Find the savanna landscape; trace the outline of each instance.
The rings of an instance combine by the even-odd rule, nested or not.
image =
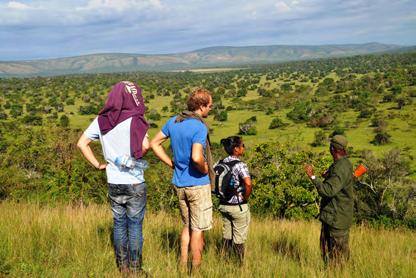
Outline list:
[[[76,147],[76,141],[103,105],[112,85],[122,80],[132,81],[140,85],[147,106],[146,117],[150,124],[149,134],[152,138],[168,118],[183,110],[187,97],[194,87],[208,88],[213,94],[214,107],[208,120],[215,161],[222,158],[224,153],[219,143],[221,138],[238,134],[242,136],[246,146],[245,158],[252,174],[253,190],[250,205],[253,216],[248,239],[246,264],[240,268],[234,263],[221,261],[221,224],[219,214],[215,213],[214,229],[207,233],[204,262],[199,275],[203,277],[229,277],[237,275],[244,277],[413,277],[415,273],[416,249],[415,237],[416,219],[416,49],[409,48],[399,51],[334,58],[324,58],[272,64],[258,64],[235,68],[203,68],[191,71],[98,73],[29,77],[5,77],[0,79],[0,208],[0,275],[15,277],[115,277],[120,276],[114,261],[111,235],[112,225],[111,212],[107,203],[107,187],[105,173],[96,170],[83,159]],[[303,170],[304,163],[313,163],[316,173],[323,173],[332,162],[328,149],[329,136],[344,134],[349,140],[349,156],[355,167],[361,162],[368,167],[368,172],[358,180],[355,186],[354,224],[351,234],[351,260],[344,268],[327,270],[323,265],[319,252],[320,222],[316,219],[319,209],[319,196]],[[170,182],[171,172],[150,152],[146,157],[151,167],[145,173],[148,190],[147,211],[144,224],[144,269],[154,277],[180,277],[177,267],[178,237],[181,226],[176,196]],[[92,145],[96,154],[102,153],[99,143]]]

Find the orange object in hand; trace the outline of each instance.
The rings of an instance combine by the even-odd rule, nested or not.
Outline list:
[[[365,173],[366,173],[368,169],[365,165],[361,164],[354,170],[353,176],[354,175],[355,177],[359,177],[361,176]]]

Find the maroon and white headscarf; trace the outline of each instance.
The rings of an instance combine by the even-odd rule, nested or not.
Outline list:
[[[137,159],[142,158],[142,142],[147,132],[149,126],[144,117],[145,109],[146,109],[141,92],[141,88],[134,83],[127,81],[123,81],[114,85],[108,96],[108,98],[104,106],[98,114],[98,122],[101,133],[104,135],[110,131],[121,122],[131,117],[132,119],[130,129],[130,146],[131,156]]]

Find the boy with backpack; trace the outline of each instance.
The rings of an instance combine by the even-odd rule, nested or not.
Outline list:
[[[214,165],[215,177],[215,194],[220,200],[219,210],[223,217],[223,249],[227,255],[231,255],[233,248],[241,264],[243,264],[244,256],[244,243],[247,237],[250,218],[250,212],[247,202],[252,190],[252,184],[248,168],[246,164],[240,160],[240,156],[244,153],[245,147],[240,136],[232,136],[223,139],[220,141],[229,156],[219,161]]]

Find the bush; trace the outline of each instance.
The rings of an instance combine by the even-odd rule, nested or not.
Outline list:
[[[38,115],[32,114],[28,114],[23,117],[22,121],[24,124],[36,126],[41,126],[43,121],[42,117]]]
[[[227,121],[228,117],[228,115],[227,110],[216,110],[214,113],[214,120],[222,122],[225,121]]]
[[[75,105],[75,100],[72,98],[70,98],[66,100],[66,105]]]
[[[149,125],[150,128],[158,128],[158,125],[156,123],[152,122],[150,122]]]
[[[88,105],[86,106],[81,106],[79,107],[79,111],[81,115],[97,115],[99,111],[99,108],[93,105]]]
[[[274,113],[274,109],[270,107],[268,107],[267,109],[266,107],[265,114],[268,115],[272,115]]]
[[[59,126],[64,127],[69,127],[69,120],[68,116],[64,115],[62,115],[59,120]]]
[[[274,92],[270,90],[267,90],[263,88],[259,88],[257,91],[260,96],[265,97],[272,97],[274,94]]]
[[[290,92],[292,89],[292,87],[290,83],[283,83],[280,87],[280,89],[284,92]]]
[[[244,88],[240,88],[237,92],[237,97],[243,97],[247,95],[247,90]]]
[[[251,122],[257,122],[257,117],[255,116],[254,116],[250,117],[250,118],[246,120],[246,123]]]
[[[310,120],[309,125],[313,127],[318,127],[323,128],[328,127],[334,124],[335,123],[335,119],[332,115],[326,114],[322,115],[318,115],[317,117],[315,117]]]
[[[86,103],[89,103],[90,101],[90,96],[86,95],[82,96],[82,101]]]
[[[327,137],[324,131],[320,130],[316,132],[315,131],[314,137],[314,141],[310,144],[315,147],[320,146],[322,146],[326,144],[327,142]]]
[[[379,130],[384,130],[387,126],[388,124],[384,119],[376,117],[374,118],[373,118],[371,122],[371,126]]]
[[[274,118],[273,118],[269,126],[269,129],[273,129],[280,128],[284,127],[286,125],[280,118],[276,117]]]
[[[394,86],[391,88],[391,92],[395,95],[397,95],[401,93],[402,91],[402,87],[398,86]]]
[[[313,185],[309,180],[304,172],[303,165],[307,161],[313,164],[316,172],[322,172],[330,165],[330,160],[316,156],[309,152],[303,152],[295,151],[289,146],[275,142],[268,144],[260,144],[256,146],[247,161],[255,187],[250,202],[251,208],[253,212],[263,215],[272,215],[278,217],[284,217],[298,219],[313,219],[318,213],[318,208],[315,203],[318,202],[318,194]]]
[[[400,98],[396,100],[397,105],[397,109],[399,109],[399,110],[403,108],[403,106],[407,105],[406,104],[406,100],[404,98]]]
[[[23,107],[22,105],[14,104],[12,106],[11,104],[10,111],[10,115],[14,118],[19,116],[23,114]]]
[[[255,127],[257,120],[255,115],[244,122],[239,124],[239,133],[237,134],[244,135],[255,135],[257,134],[256,125]]]
[[[357,183],[356,190],[356,217],[358,221],[369,220],[374,224],[386,227],[394,227],[405,224],[411,227],[416,221],[416,208],[415,203],[416,185],[413,181],[406,178],[411,171],[409,160],[402,157],[399,149],[392,149],[384,154],[381,158],[375,157],[373,152],[369,151],[362,151],[363,163],[367,166],[369,170],[362,178],[362,182]]]
[[[375,145],[384,145],[390,143],[391,140],[390,139],[391,137],[392,136],[387,133],[388,132],[380,131],[375,136],[372,142],[370,142],[374,144]]]
[[[392,102],[395,98],[396,97],[392,94],[386,94],[388,95],[384,95],[383,98],[383,102]]]
[[[153,121],[159,121],[161,119],[161,115],[158,113],[156,109],[152,109],[146,114],[147,116],[147,118]]]
[[[312,108],[311,103],[309,102],[299,102],[297,103],[296,103],[293,109],[288,114],[287,112],[287,117],[293,121],[297,123],[298,122],[305,122],[309,120],[311,116]]]
[[[53,108],[52,106],[48,105],[44,107],[43,112],[46,114],[48,114],[52,112]]]
[[[53,111],[50,115],[49,114],[47,118],[50,119],[58,119],[58,114],[56,111],[54,113]]]
[[[345,135],[345,128],[338,126],[336,126],[331,134],[331,138],[332,137],[336,135]]]
[[[257,132],[256,128],[255,123],[240,123],[239,126],[239,135],[256,135],[257,133]]]
[[[374,114],[375,110],[374,108],[368,107],[364,107],[360,110],[360,114],[359,112],[358,118],[369,118]]]
[[[59,103],[56,107],[57,112],[63,112],[64,110],[64,105],[60,104]]]
[[[50,126],[38,128],[28,127],[20,127],[14,123],[14,139],[5,139],[0,141],[8,145],[7,152],[2,153],[5,160],[0,162],[0,178],[6,191],[0,188],[1,194],[6,194],[11,198],[18,200],[27,200],[32,198],[41,202],[52,203],[57,200],[90,202],[106,202],[106,182],[105,173],[100,171],[94,171],[90,164],[83,158],[75,147],[75,143],[79,136],[79,132]],[[97,155],[101,153],[101,148],[99,144],[93,143],[91,147]]]

